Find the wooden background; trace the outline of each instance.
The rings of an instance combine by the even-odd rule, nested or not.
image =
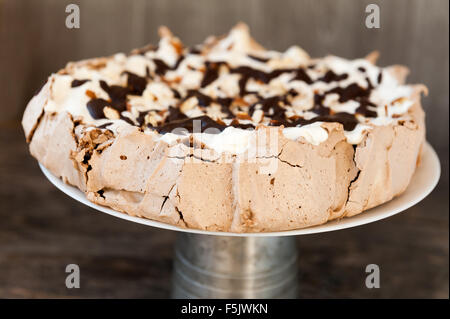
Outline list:
[[[405,213],[382,222],[332,234],[323,234],[299,238],[304,258],[300,266],[303,297],[448,297],[448,227],[449,45],[449,2],[445,0],[403,0],[381,1],[337,0],[245,0],[135,0],[131,1],[121,0],[0,0],[0,186],[0,297],[167,297],[170,289],[170,274],[174,234],[124,222],[99,214],[72,201],[52,187],[41,174],[35,161],[29,156],[19,124],[26,103],[50,73],[64,66],[67,61],[127,51],[157,41],[157,26],[167,24],[188,46],[200,42],[208,35],[224,33],[239,20],[248,23],[255,38],[268,48],[283,50],[292,44],[299,44],[314,57],[331,53],[351,58],[361,57],[373,50],[381,51],[380,65],[404,64],[411,68],[410,82],[426,83],[431,93],[424,101],[427,117],[427,138],[439,153],[443,169],[441,181],[436,191],[423,202]],[[379,263],[383,272],[382,289],[370,291],[364,287],[364,264]],[[82,271],[82,290],[70,291],[64,287],[64,266],[72,262],[80,264]],[[65,26],[65,6],[70,3],[79,4],[81,11],[81,29],[68,30]],[[378,3],[381,9],[381,29],[365,28],[365,6],[370,3]]]

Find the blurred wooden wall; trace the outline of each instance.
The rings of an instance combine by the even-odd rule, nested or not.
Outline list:
[[[389,1],[341,0],[151,0],[0,0],[0,89],[1,113],[0,122],[10,122],[19,120],[27,101],[50,73],[64,66],[67,61],[110,54],[120,51],[126,52],[135,47],[157,41],[157,27],[164,24],[168,26],[189,45],[200,42],[210,34],[223,34],[237,21],[243,21],[250,25],[254,37],[267,47],[282,50],[293,44],[298,44],[315,56],[331,53],[351,58],[360,57],[375,49],[380,50],[382,54],[379,63],[383,65],[402,63],[411,68],[410,81],[424,83],[430,88],[430,96],[423,100],[427,113],[429,140],[448,158],[449,58],[449,4],[448,0],[393,0]],[[365,6],[370,3],[377,3],[381,9],[381,29],[367,29],[365,25]],[[69,30],[65,26],[65,7],[70,3],[79,4],[81,11],[81,28]]]

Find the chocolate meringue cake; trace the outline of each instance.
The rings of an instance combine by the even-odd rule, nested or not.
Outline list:
[[[122,54],[68,63],[65,68],[52,75],[27,105],[22,123],[31,154],[54,175],[83,191],[90,201],[130,215],[143,217],[182,227],[223,232],[265,232],[297,229],[322,224],[334,219],[353,216],[390,200],[406,189],[416,168],[425,138],[424,114],[420,101],[426,86],[404,84],[408,68],[398,65],[382,68],[375,65],[377,53],[370,54],[365,58],[350,60],[334,56],[312,58],[297,45],[282,52],[267,50],[252,39],[246,25],[238,24],[225,36],[208,38],[203,44],[188,48],[165,27],[161,27],[159,44]]]

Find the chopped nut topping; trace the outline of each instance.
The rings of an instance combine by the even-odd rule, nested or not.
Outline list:
[[[261,120],[262,122],[264,116],[264,112],[263,111],[259,109],[260,110],[255,110],[253,114],[251,119],[255,122],[257,123],[261,123]]]
[[[113,120],[119,119],[120,117],[120,115],[118,111],[110,107],[106,106],[107,107],[104,107],[103,111],[106,117],[107,118]]]
[[[180,109],[183,113],[185,113],[190,110],[194,108],[198,103],[198,101],[196,97],[192,97],[188,99],[181,104]]]
[[[96,94],[94,92],[90,90],[86,90],[85,94],[89,97],[89,98],[94,99],[96,98]]]
[[[236,116],[238,119],[247,120],[252,120],[252,116],[251,118],[247,113],[243,112],[238,112],[236,115]]]

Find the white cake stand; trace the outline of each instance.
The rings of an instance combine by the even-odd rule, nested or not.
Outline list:
[[[175,247],[174,270],[172,296],[176,298],[293,298],[297,296],[297,252],[295,236],[339,230],[374,222],[402,212],[425,198],[435,188],[440,176],[440,165],[438,157],[432,147],[427,143],[424,148],[420,163],[406,191],[400,196],[382,205],[356,216],[333,221],[322,225],[304,229],[265,233],[231,233],[186,229],[163,223],[129,215],[95,204],[87,200],[83,192],[74,187],[67,185],[41,165],[41,169],[47,178],[60,190],[78,201],[99,211],[134,222],[154,227],[177,231],[177,239]]]

